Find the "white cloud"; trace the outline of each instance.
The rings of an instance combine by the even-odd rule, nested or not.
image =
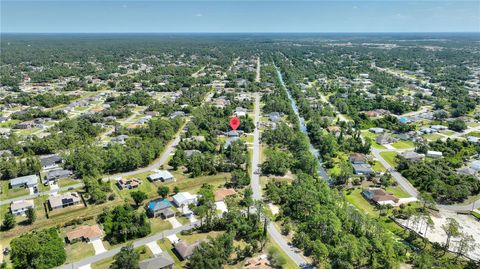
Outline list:
[[[202,13],[198,13],[194,16],[199,17],[203,17],[203,14]]]

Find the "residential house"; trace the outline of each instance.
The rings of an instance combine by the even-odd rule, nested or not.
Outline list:
[[[139,187],[142,182],[142,181],[137,178],[132,178],[128,179],[122,178],[117,181],[117,185],[121,190],[124,189],[133,189]]]
[[[83,241],[90,242],[94,240],[99,239],[103,236],[103,232],[99,225],[98,224],[90,226],[84,225],[66,233],[66,236],[67,242],[72,243],[80,241]]]
[[[380,134],[384,133],[384,129],[382,128],[376,127],[372,127],[374,128],[370,128],[369,131],[376,134]]]
[[[81,203],[81,199],[80,195],[76,192],[68,192],[66,193],[54,195],[49,197],[48,201],[49,205],[52,210],[66,207],[75,205]]]
[[[479,170],[480,172],[480,160],[475,160],[470,163],[470,168],[478,172]]]
[[[173,118],[185,116],[185,112],[181,111],[174,111],[176,112],[172,112],[170,115],[170,119],[171,117],[173,120]]]
[[[270,121],[275,122],[273,123],[278,123],[280,121],[281,117],[281,116],[280,112],[271,112],[270,114],[269,112],[269,117]]]
[[[174,212],[169,208],[173,206],[172,205],[171,202],[165,199],[158,199],[152,201],[148,203],[147,207],[147,211],[151,217],[160,217],[169,218],[175,216]]]
[[[401,156],[407,160],[412,161],[420,161],[424,156],[423,154],[419,154],[413,151],[406,151],[401,153],[400,152],[400,157]]]
[[[25,215],[29,207],[30,208],[34,208],[34,201],[33,199],[31,200],[25,200],[13,201],[10,206],[11,213],[18,216],[19,215]]]
[[[26,121],[19,123],[15,124],[14,127],[16,129],[27,129],[38,128],[42,128],[42,125],[34,122],[33,120],[29,120],[31,121]]]
[[[394,206],[399,202],[399,198],[398,198],[391,193],[389,193],[382,189],[375,188],[372,188],[365,190],[361,193],[365,198],[379,205],[389,205]]]
[[[201,151],[194,149],[192,150],[184,150],[184,153],[187,158],[190,158],[192,155],[197,154],[201,154]]]
[[[396,139],[386,134],[381,134],[383,135],[378,136],[375,140],[378,144],[383,145],[393,143],[397,140]]]
[[[200,245],[202,241],[198,241],[192,244],[188,244],[186,241],[182,240],[179,240],[174,246],[175,251],[176,251],[182,260],[188,259],[193,253],[196,248]]]
[[[142,269],[173,269],[174,267],[174,261],[172,258],[168,253],[168,252],[164,251],[164,252],[159,253],[148,259],[144,260],[139,263],[139,268]]]
[[[370,165],[368,164],[352,164],[353,170],[354,168],[354,173],[357,175],[369,175],[374,173],[374,171]]]
[[[126,139],[130,138],[129,137],[128,135],[119,135],[115,137],[110,140],[110,143],[117,143],[122,145],[126,143]]]
[[[229,196],[232,196],[237,194],[235,190],[231,188],[222,188],[220,189],[219,189],[214,192],[215,202],[224,201],[225,198]]]
[[[235,111],[235,114],[239,117],[243,117],[247,115],[247,109],[246,109],[242,107],[237,107]]]
[[[47,185],[51,181],[57,181],[58,179],[71,177],[73,174],[73,172],[69,170],[59,169],[55,170],[50,170],[44,178],[44,184]]]
[[[51,169],[56,167],[63,162],[63,160],[59,155],[55,154],[54,155],[50,155],[41,157],[40,160],[41,165],[43,169]]]
[[[365,154],[358,153],[354,153],[349,156],[349,161],[354,164],[363,164],[367,162],[367,158]]]
[[[27,175],[29,176],[24,176],[11,179],[9,182],[11,188],[25,188],[36,187],[38,184],[38,176],[36,175]]]
[[[153,174],[148,176],[147,179],[152,182],[156,181],[167,182],[174,181],[174,177],[173,176],[169,171],[165,170],[157,170],[157,172]]]
[[[479,171],[477,170],[476,170],[470,167],[465,167],[457,169],[457,172],[460,174],[466,175],[470,175],[474,176]],[[476,167],[479,168],[480,168],[480,167]]]
[[[266,255],[260,255],[260,256],[249,258],[251,259],[246,260],[245,264],[244,264],[243,268],[248,269],[272,269],[276,267],[273,267],[268,259],[268,256]]]
[[[441,158],[443,156],[442,152],[436,151],[427,151],[427,152],[426,156],[432,158]]]
[[[180,207],[184,206],[188,206],[190,204],[195,204],[197,201],[197,196],[195,195],[193,195],[188,192],[179,192],[173,196],[173,202],[176,206]]]

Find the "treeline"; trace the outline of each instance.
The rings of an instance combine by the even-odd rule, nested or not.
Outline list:
[[[266,193],[268,198],[273,202],[280,205],[282,209],[282,218],[290,220],[296,225],[297,229],[293,239],[293,244],[303,250],[304,254],[312,258],[315,265],[336,268],[359,268],[363,267],[374,268],[395,268],[405,260],[407,249],[393,238],[391,234],[387,231],[374,220],[369,218],[348,204],[344,197],[333,190],[322,180],[304,173],[299,173],[292,184],[282,181],[272,181],[267,184]]]
[[[10,95],[6,97],[2,102],[5,104],[15,103],[19,103],[23,105],[34,106],[39,106],[48,108],[56,106],[62,104],[67,104],[71,102],[74,98],[74,97],[68,95],[60,94],[53,94],[49,93],[39,94],[32,94],[22,93],[15,97]]]
[[[65,157],[65,168],[73,169],[78,177],[90,176],[93,177],[98,176],[104,173],[114,173],[134,170],[140,167],[145,166],[158,157],[161,153],[168,141],[172,139],[182,124],[182,120],[178,118],[173,120],[157,119],[152,119],[145,127],[132,130],[125,133],[133,137],[128,138],[125,145],[115,144],[105,148],[99,146],[86,144],[78,144],[70,150],[70,151]]]

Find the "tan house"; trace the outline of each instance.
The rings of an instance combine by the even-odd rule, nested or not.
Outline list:
[[[67,192],[67,193],[51,196],[49,197],[48,201],[49,205],[52,210],[66,207],[75,205],[81,203],[81,199],[80,195],[76,192]]]
[[[215,202],[224,201],[225,198],[229,196],[232,196],[237,194],[235,190],[231,188],[223,188],[214,192]]]
[[[96,239],[100,239],[103,235],[103,232],[99,225],[93,225],[91,226],[81,226],[71,231],[67,232],[66,237],[67,241],[71,243],[79,241],[84,241],[89,242]]]

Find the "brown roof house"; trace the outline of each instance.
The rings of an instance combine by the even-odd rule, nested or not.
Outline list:
[[[73,243],[79,241],[84,241],[89,242],[96,239],[100,239],[103,235],[103,232],[99,225],[95,225],[89,226],[84,225],[77,228],[71,231],[67,232],[66,237],[67,241],[71,243]]]
[[[389,193],[382,189],[376,188],[369,188],[371,189],[364,190],[362,193],[365,198],[374,202],[379,205],[389,205],[396,206],[399,201],[399,198],[398,198],[391,193]]]
[[[192,255],[194,251],[202,242],[203,241],[198,241],[192,244],[188,244],[186,241],[182,240],[179,240],[174,246],[175,250],[183,260],[187,259]]]
[[[127,179],[123,178],[119,180],[118,179],[117,184],[120,189],[133,189],[139,187],[139,185],[142,183],[139,179],[135,178]]]
[[[223,188],[214,192],[215,202],[224,201],[225,198],[229,196],[232,196],[237,194],[235,190],[231,188]]]
[[[354,164],[363,164],[367,162],[367,158],[365,154],[358,153],[354,153],[349,156],[349,161]]]
[[[245,263],[243,268],[250,269],[270,269],[274,268],[270,263],[266,255],[262,255],[248,259]]]

